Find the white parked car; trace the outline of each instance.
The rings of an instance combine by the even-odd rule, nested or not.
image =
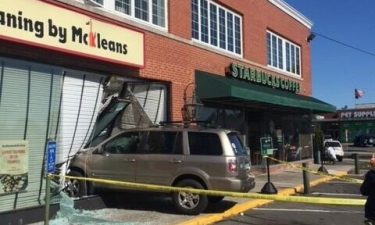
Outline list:
[[[328,147],[332,147],[334,150],[337,160],[341,162],[343,160],[344,152],[343,148],[341,144],[338,140],[328,139],[326,139],[325,141],[324,139],[325,156],[329,156],[328,149]]]

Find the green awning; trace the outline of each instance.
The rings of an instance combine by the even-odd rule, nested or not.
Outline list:
[[[285,91],[237,80],[215,75],[200,71],[196,71],[196,93],[198,98],[203,102],[220,103],[224,104],[241,105],[249,107],[265,107],[270,108],[274,107],[279,108],[292,108],[298,110],[309,110],[315,113],[335,112],[337,110],[334,106],[312,97],[304,96]]]

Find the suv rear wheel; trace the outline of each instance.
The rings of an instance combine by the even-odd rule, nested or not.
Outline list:
[[[208,198],[206,195],[202,195],[186,192],[174,192],[173,195],[173,200],[176,207],[178,211],[184,214],[191,215],[196,215],[204,211],[206,208],[208,204]],[[204,189],[204,187],[198,181],[191,179],[186,179],[177,183],[176,187],[192,188],[199,189]]]

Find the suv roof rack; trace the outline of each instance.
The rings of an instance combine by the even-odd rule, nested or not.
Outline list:
[[[175,125],[179,126],[184,126],[186,128],[190,126],[191,124],[195,124],[200,127],[211,128],[217,128],[217,126],[213,126],[209,121],[205,120],[194,120],[192,121],[161,121],[159,122],[160,126],[166,126],[170,125],[171,126]]]

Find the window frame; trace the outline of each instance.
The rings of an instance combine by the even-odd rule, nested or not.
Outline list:
[[[154,11],[153,6],[153,0],[146,0],[148,3],[148,10],[147,14],[148,20],[146,21],[135,16],[135,1],[137,0],[129,0],[130,4],[130,11],[129,9],[130,14],[126,14],[125,12],[117,10],[116,7],[116,0],[102,0],[103,4],[98,3],[97,0],[89,0],[92,1],[92,2],[105,10],[115,14],[133,21],[135,21],[144,25],[146,25],[165,31],[169,30],[168,29],[168,0],[163,0],[164,2],[164,11],[163,16],[164,14],[163,22],[164,20],[164,26],[158,25],[153,23],[154,14],[153,13]]]
[[[243,33],[243,19],[241,15],[217,3],[212,0],[191,0],[191,6],[197,5],[198,9],[195,13],[192,6],[191,11],[191,27],[192,31],[191,35],[192,41],[226,53],[228,53],[236,56],[243,57],[244,48]],[[201,18],[202,2],[207,2],[207,13],[208,19],[207,28],[208,42],[202,41],[202,23]],[[211,28],[212,22],[211,18],[212,14],[211,12],[212,8],[211,5],[215,6],[216,11],[215,16],[216,14],[216,45],[212,43]],[[229,30],[228,19],[228,15],[232,15],[231,34],[232,41],[231,46],[232,50],[229,50],[228,35]],[[224,10],[224,32],[222,29],[223,24],[221,24],[221,14]],[[193,30],[193,24],[196,22],[198,23],[198,30]],[[198,21],[193,20],[193,15],[197,12]],[[225,38],[225,49],[222,45],[222,42]],[[194,36],[194,32],[198,32],[198,38]],[[225,33],[224,39],[220,37],[223,32]],[[239,20],[239,26],[236,25],[237,20]]]
[[[267,67],[269,67],[287,74],[287,75],[298,78],[302,78],[302,70],[301,55],[302,47],[299,45],[289,40],[278,35],[271,31],[267,30],[266,33],[267,63]],[[280,40],[282,45],[280,47]],[[282,59],[279,59],[281,55]],[[282,51],[280,55],[280,50]]]

